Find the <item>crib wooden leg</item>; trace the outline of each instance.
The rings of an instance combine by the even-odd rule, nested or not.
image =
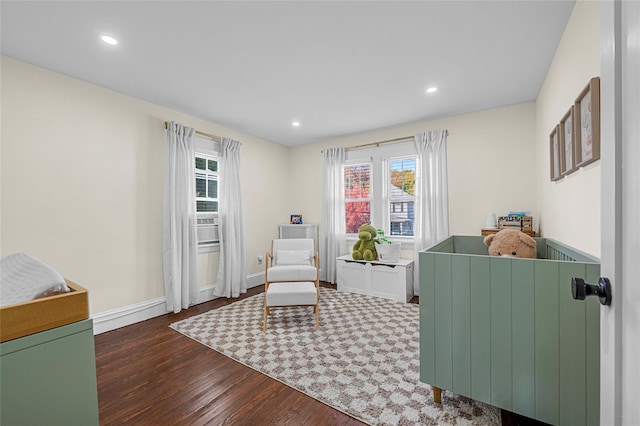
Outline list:
[[[441,404],[441,395],[442,391],[440,388],[433,386],[432,385],[433,398],[435,403],[440,404]]]

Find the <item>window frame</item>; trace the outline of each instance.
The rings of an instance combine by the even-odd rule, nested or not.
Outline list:
[[[220,196],[222,183],[220,177],[221,169],[225,166],[222,164],[221,145],[219,142],[204,138],[196,135],[194,138],[194,182],[198,174],[202,174],[202,170],[195,167],[196,158],[204,158],[217,161],[217,172],[204,172],[207,176],[212,175],[216,175],[217,185],[217,192],[218,212],[197,212],[197,201],[208,200],[212,200],[212,198],[206,197],[198,197],[194,195],[194,209],[196,216],[196,225],[197,229],[213,225],[218,225],[219,218]],[[198,243],[198,254],[213,252],[217,252],[221,249],[219,241],[214,243],[202,244]]]
[[[417,159],[413,139],[408,139],[397,143],[347,151],[346,156],[345,166],[368,162],[372,163],[371,178],[371,195],[370,216],[371,224],[378,229],[383,229],[387,238],[393,242],[399,242],[403,244],[403,249],[409,249],[413,248],[415,236],[390,236],[390,205],[388,201],[388,191],[387,180],[390,184],[390,160],[394,159],[411,157]],[[357,234],[346,234],[347,244],[353,244],[357,239]],[[346,228],[346,214],[344,219]]]
[[[369,165],[369,197],[365,198],[347,198],[346,193],[347,185],[346,178],[344,181],[344,188],[343,186],[344,197],[345,217],[343,218],[345,222],[345,228],[346,235],[357,239],[358,232],[350,233],[346,232],[347,226],[346,208],[348,202],[369,202],[369,217],[372,224],[374,220],[373,215],[373,177],[374,173],[372,161],[364,159],[362,160],[346,161],[343,170],[343,176],[346,175],[346,168],[364,165]]]
[[[392,183],[391,178],[391,164],[395,161],[410,160],[414,160],[414,174],[418,175],[416,169],[417,157],[415,153],[411,155],[403,155],[390,157],[383,159],[383,164],[385,172],[383,194],[384,210],[386,214],[384,221],[385,225],[385,236],[390,239],[397,238],[407,238],[414,239],[416,235],[392,235],[391,230],[391,213],[405,213],[405,203],[413,203],[415,212],[415,194],[406,196],[396,197],[391,196]],[[397,202],[401,204],[399,212],[395,211],[392,212],[392,204],[397,204]],[[407,207],[406,211],[408,214],[411,210]],[[415,225],[414,225],[412,230],[412,234],[415,229]],[[414,215],[413,222],[415,224],[415,217]],[[415,189],[415,181],[414,183],[414,191]]]
[[[219,177],[220,169],[220,158],[211,154],[198,152],[194,152],[194,162],[199,158],[204,159],[207,163],[207,167],[209,161],[215,161],[217,164],[217,169],[215,172],[208,169],[204,170],[195,168],[195,179],[205,178],[206,192],[204,197],[196,195],[196,214],[202,216],[218,216],[220,200],[219,196],[220,192],[220,181]],[[217,202],[216,211],[198,211],[198,201],[202,201]],[[216,183],[216,197],[209,197],[209,184],[210,180],[214,180]]]

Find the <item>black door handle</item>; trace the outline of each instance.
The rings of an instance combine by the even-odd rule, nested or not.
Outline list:
[[[590,296],[593,295],[598,296],[601,304],[607,306],[611,304],[612,296],[612,288],[609,279],[604,277],[600,277],[597,285],[586,283],[583,278],[575,277],[571,277],[571,283],[572,297],[576,300],[584,300],[586,296]]]

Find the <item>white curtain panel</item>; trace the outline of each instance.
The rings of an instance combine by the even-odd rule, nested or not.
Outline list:
[[[214,292],[214,296],[236,297],[247,291],[245,239],[243,220],[240,179],[240,152],[241,142],[223,137],[222,142],[222,158],[219,176],[221,189],[220,194],[219,228],[220,246],[219,268]]]
[[[193,129],[171,121],[167,126],[166,139],[166,158],[163,209],[163,266],[165,293],[167,310],[177,313],[193,304],[197,303],[198,295],[197,266],[197,235],[196,231],[194,159]]]
[[[344,190],[344,178],[345,150],[341,147],[336,148],[328,148],[323,151],[323,194],[321,228],[319,255],[320,267],[320,280],[336,284],[337,278],[336,258],[346,252]]]
[[[417,171],[415,192],[414,255],[414,294],[419,295],[419,271],[418,252],[449,236],[449,212],[447,166],[447,130],[438,130],[415,134],[414,139],[417,157],[416,171]]]

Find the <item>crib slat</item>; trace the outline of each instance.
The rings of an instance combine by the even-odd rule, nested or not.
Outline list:
[[[512,326],[511,320],[512,316],[511,295],[511,259],[491,256],[490,260],[491,270],[491,330],[490,334],[491,348],[491,403],[502,408],[512,411]]]
[[[435,385],[443,389],[453,389],[452,334],[452,301],[451,278],[452,257],[440,255],[435,257],[435,369],[436,373],[435,378]]]
[[[586,308],[585,303],[578,303],[572,299],[570,288],[568,284],[573,276],[582,277],[586,275],[585,265],[577,262],[567,262],[559,264],[558,285],[560,289],[559,300],[561,307],[559,321],[560,339],[560,412],[559,425],[582,425],[586,423],[586,338],[585,322],[586,318]]]
[[[559,417],[559,308],[558,295],[560,290],[557,284],[559,262],[536,262],[535,269],[535,366],[536,373],[535,404],[535,418],[550,424],[558,424]]]
[[[491,403],[491,371],[487,367],[491,361],[491,342],[490,337],[491,323],[490,260],[489,256],[471,256],[471,267],[470,280],[471,302],[470,306],[471,312],[471,398],[487,403]]]
[[[435,254],[431,253],[419,256],[420,294],[420,380],[425,383],[435,385],[435,288]]]
[[[469,395],[471,391],[471,355],[470,338],[471,334],[470,311],[470,258],[467,256],[452,256],[452,312],[453,350],[452,354],[453,370],[453,389],[454,393],[465,395]]]
[[[512,320],[513,328],[512,333],[513,349],[513,410],[532,418],[535,414],[534,406],[530,403],[535,399],[535,371],[534,306],[533,302],[534,298],[534,260],[529,261],[512,261],[511,275],[512,279]]]

